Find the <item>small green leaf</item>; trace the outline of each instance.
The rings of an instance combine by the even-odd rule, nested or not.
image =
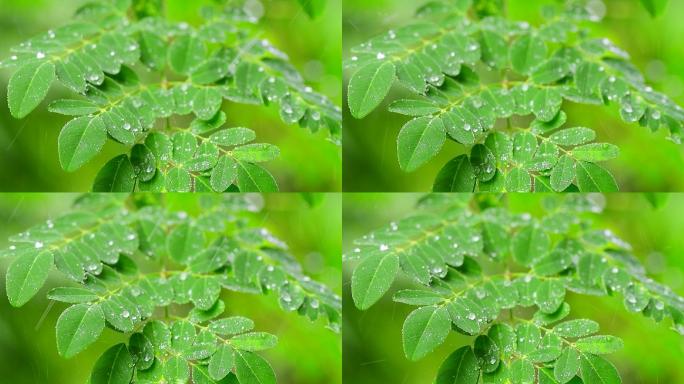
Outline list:
[[[231,372],[234,366],[235,352],[229,345],[222,345],[210,359],[208,369],[211,377],[216,380],[221,380]]]
[[[496,158],[489,148],[482,144],[476,144],[471,150],[470,162],[475,174],[480,181],[485,182],[491,180],[495,175],[497,170],[496,165]]]
[[[578,350],[582,352],[598,355],[609,354],[613,353],[623,348],[623,344],[622,340],[614,336],[606,335],[599,335],[597,336],[593,336],[581,339],[575,342],[575,345]]]
[[[408,359],[414,361],[418,360],[432,351],[444,342],[451,329],[451,321],[446,307],[438,307],[426,306],[414,310],[405,320],[402,331],[404,351]]]
[[[233,146],[242,145],[248,143],[252,141],[256,138],[256,133],[252,130],[248,128],[238,127],[234,128],[230,128],[221,130],[213,134],[209,137],[209,141],[215,144],[222,146]]]
[[[96,105],[89,101],[81,100],[61,99],[53,102],[47,107],[50,112],[66,115],[78,116],[91,114],[97,112],[100,108]]]
[[[176,72],[180,74],[189,74],[191,70],[200,64],[203,60],[206,54],[206,48],[203,42],[195,36],[187,35],[180,35],[171,44],[168,50],[168,58],[171,68]]]
[[[212,170],[210,178],[210,182],[212,187],[215,192],[224,192],[230,185],[234,183],[237,176],[237,163],[231,158],[227,156],[224,156],[219,158],[218,162]]]
[[[532,186],[530,175],[527,171],[519,168],[512,168],[506,176],[505,183],[505,187],[508,192],[528,192],[531,190]]]
[[[10,304],[15,307],[20,307],[30,300],[44,284],[48,276],[49,271],[53,264],[54,260],[53,254],[47,250],[38,250],[44,246],[42,242],[38,241],[34,244],[37,253],[32,252],[20,255],[10,265],[7,271],[6,282],[6,291]]]
[[[407,172],[414,171],[431,159],[440,151],[446,139],[446,133],[443,125],[441,119],[432,119],[428,117],[421,117],[409,121],[400,131],[397,141],[397,150],[399,162],[402,169]]]
[[[97,295],[89,290],[84,288],[74,287],[61,287],[52,289],[48,294],[48,299],[62,302],[71,303],[81,303],[90,302],[95,300],[99,297]]]
[[[499,366],[500,361],[499,358],[499,349],[492,339],[485,335],[481,335],[476,338],[474,345],[474,352],[480,363],[482,371],[486,373],[493,373]]]
[[[513,255],[516,261],[525,266],[530,266],[543,258],[548,254],[550,246],[550,241],[549,237],[543,229],[535,225],[528,225],[520,230],[513,238],[511,243]]]
[[[392,299],[396,302],[399,302],[410,305],[415,305],[419,306],[428,305],[435,305],[440,303],[446,299],[437,293],[425,290],[402,290],[397,292],[396,292]]]
[[[524,34],[517,38],[513,43],[510,50],[510,60],[513,68],[519,73],[524,74],[528,74],[543,61],[546,57],[547,49],[544,41],[536,36],[529,34]]]
[[[57,348],[60,355],[66,358],[72,357],[85,349],[98,339],[105,325],[104,316],[102,309],[99,305],[77,304],[66,309],[60,316],[56,325],[56,332]]]
[[[276,345],[278,340],[277,337],[271,334],[263,332],[252,332],[239,335],[231,338],[231,346],[238,350],[251,351],[259,351],[272,348]]]
[[[614,178],[607,170],[597,165],[590,162],[578,161],[576,169],[578,186],[581,192],[617,192],[618,188]]]
[[[271,144],[250,144],[242,146],[233,149],[232,154],[236,160],[251,163],[264,162],[273,160],[279,156],[280,152],[279,148]]]
[[[125,344],[121,343],[110,348],[101,355],[95,364],[90,379],[90,384],[129,384],[134,372],[134,364],[131,356]]]
[[[480,371],[476,356],[470,346],[465,346],[460,348],[448,356],[441,365],[439,369],[435,384],[477,384],[480,376]]]
[[[430,101],[424,100],[408,99],[394,101],[389,107],[389,111],[405,115],[412,116],[420,116],[431,115],[440,111],[439,107]]]
[[[241,192],[278,192],[278,187],[274,178],[267,170],[255,164],[238,161],[237,164],[237,185]]]
[[[222,335],[232,335],[247,332],[253,329],[254,325],[253,321],[248,318],[236,316],[221,319],[213,321],[208,328],[213,332]]]
[[[553,331],[556,335],[564,337],[581,337],[589,335],[598,332],[599,328],[599,324],[594,321],[586,319],[579,319],[567,321],[557,325],[553,329]]]
[[[594,130],[588,128],[582,127],[575,127],[561,130],[553,134],[549,138],[549,140],[556,144],[563,146],[574,146],[584,144],[590,142],[596,138],[596,134]]]
[[[246,352],[236,351],[235,356],[235,365],[236,375],[240,383],[241,384],[276,384],[276,379],[275,374],[269,363],[258,355],[251,352]]]
[[[511,365],[509,371],[510,379],[513,384],[533,384],[535,381],[535,370],[534,366],[531,362],[524,360],[515,360]]]
[[[34,62],[23,66],[13,74],[9,81],[7,95],[9,108],[13,117],[21,119],[27,115],[37,107],[46,96],[49,89],[55,78],[55,65],[50,61],[43,60]]]
[[[591,144],[587,144],[573,149],[572,156],[578,160],[592,162],[607,161],[616,158],[619,154],[619,150],[617,146],[607,143],[593,143]]]
[[[557,192],[562,192],[570,186],[574,180],[576,175],[576,162],[570,155],[562,155],[552,170],[550,178],[551,187]]]
[[[107,131],[100,118],[81,117],[70,121],[65,125],[60,133],[58,140],[58,149],[60,162],[64,170],[71,172],[76,170],[89,161],[100,152],[107,139]]]
[[[356,306],[362,310],[367,309],[380,299],[387,291],[390,287],[399,269],[399,261],[396,255],[389,253],[386,244],[383,248],[381,244],[381,252],[385,252],[366,257],[355,269],[352,276],[352,297]]]
[[[608,361],[602,357],[589,354],[582,354],[581,359],[580,368],[583,382],[588,383],[615,384],[620,384],[622,381],[615,367]]]
[[[578,372],[580,364],[580,356],[576,349],[572,348],[565,348],[556,362],[554,366],[554,376],[556,380],[562,384],[564,384],[571,380]]]
[[[473,192],[475,187],[476,179],[473,168],[470,161],[466,155],[460,155],[446,163],[444,167],[439,172],[435,180],[433,187],[433,191],[438,192]]]
[[[133,191],[135,185],[136,177],[134,169],[127,155],[120,155],[108,161],[105,165],[98,173],[93,184],[93,192],[129,192]]]
[[[355,118],[363,118],[378,106],[386,96],[390,89],[395,79],[395,74],[396,70],[394,64],[390,61],[374,61],[360,69],[351,77],[348,88],[348,102],[350,111]]]
[[[167,248],[170,256],[179,263],[185,263],[201,251],[204,246],[204,239],[201,231],[195,226],[191,225],[188,223],[184,223],[172,230],[167,239]]]

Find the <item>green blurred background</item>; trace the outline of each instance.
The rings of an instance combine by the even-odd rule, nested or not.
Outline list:
[[[462,146],[449,140],[438,156],[412,174],[400,170],[396,154],[396,138],[407,117],[387,112],[387,106],[393,100],[410,95],[400,86],[395,86],[387,99],[373,113],[361,120],[354,119],[345,107],[344,166],[344,191],[430,191],[434,178],[444,164],[463,151]],[[684,0],[671,0],[663,15],[653,19],[641,5],[639,0],[604,0],[607,7],[605,20],[591,27],[593,36],[607,37],[627,51],[653,88],[667,94],[679,104],[684,106],[684,51],[681,40],[684,35]],[[590,106],[574,104],[566,101],[563,107],[568,113],[568,126],[587,126],[597,130],[599,140],[616,144],[622,149],[619,158],[603,164],[613,172],[622,191],[684,191],[684,151],[682,146],[663,139],[665,135],[662,131],[655,134],[637,124],[628,124],[621,121],[617,107]],[[427,1],[413,0],[344,0],[343,15],[343,51],[346,58],[350,57],[349,49],[370,38],[411,21],[414,9]],[[526,20],[536,26],[541,22],[539,8],[557,0],[508,0],[509,16],[517,20]],[[351,74],[345,73],[345,85]]]
[[[5,273],[10,260],[0,259],[0,382],[16,384],[57,383],[62,384],[85,383],[97,358],[111,345],[127,340],[122,335],[107,328],[100,339],[84,352],[68,360],[58,357],[55,339],[55,324],[60,314],[68,305],[63,303],[53,303],[45,298],[47,291],[56,286],[73,284],[56,271],[51,274],[45,286],[31,301],[21,308],[14,308],[9,305],[5,292]],[[306,318],[290,312],[286,313],[279,308],[275,297],[240,294],[224,291],[222,298],[226,304],[226,315],[242,315],[254,319],[257,329],[277,334],[279,342],[275,348],[262,353],[275,369],[280,384],[341,384],[341,336],[323,327],[322,321],[312,323]],[[311,207],[299,194],[281,194],[265,195],[265,209],[260,213],[252,215],[254,223],[262,225],[288,244],[292,253],[302,263],[305,270],[311,277],[326,284],[337,293],[341,294],[341,194],[318,195],[313,200],[318,202]],[[7,237],[67,211],[76,194],[0,194],[0,248],[7,247]],[[165,197],[170,204],[191,214],[197,211],[197,194],[170,194]]]
[[[404,319],[414,307],[392,302],[391,297],[399,289],[418,286],[401,277],[386,296],[369,310],[362,312],[356,309],[351,299],[350,287],[351,267],[344,265],[344,331],[343,354],[345,383],[364,384],[390,383],[415,384],[429,384],[433,382],[440,364],[452,352],[466,343],[472,343],[474,339],[452,332],[443,345],[416,363],[405,358],[402,346],[401,331]],[[587,317],[598,321],[602,332],[624,338],[625,349],[608,357],[617,367],[625,384],[684,383],[684,337],[669,329],[669,323],[658,324],[641,315],[627,312],[620,298],[580,296],[571,292],[566,297],[572,309],[571,318]],[[594,215],[596,227],[609,229],[633,246],[635,255],[640,258],[653,278],[671,287],[680,295],[684,295],[684,240],[681,235],[684,231],[684,194],[673,194],[662,208],[655,209],[641,194],[614,194],[608,196],[606,212],[599,216]],[[412,213],[420,194],[370,194],[345,194],[343,202],[344,250],[348,252],[353,248],[352,242],[366,233]],[[510,208],[516,212],[528,212],[538,216],[541,212],[539,204],[544,195],[512,194],[508,196]]]
[[[117,154],[127,152],[124,147],[109,141],[100,155],[75,173],[68,173],[60,168],[57,152],[57,140],[61,127],[68,121],[68,117],[47,112],[46,108],[49,101],[74,95],[56,81],[45,102],[22,121],[10,117],[5,96],[11,70],[0,70],[1,101],[0,106],[0,191],[31,191],[82,192],[90,190],[93,179],[102,165]],[[281,122],[276,108],[237,105],[226,102],[223,107],[228,116],[228,126],[247,126],[257,131],[257,141],[275,144],[281,148],[281,157],[265,165],[274,175],[282,191],[341,191],[341,148],[328,140],[326,131],[312,135],[309,131],[295,125],[290,127]],[[260,23],[266,37],[278,48],[287,53],[295,66],[315,90],[328,96],[337,105],[341,104],[341,0],[328,0],[324,13],[311,21],[295,0],[263,0],[264,16]],[[10,47],[68,21],[76,8],[88,0],[0,0],[0,57],[8,57]],[[200,22],[198,9],[212,1],[166,0],[169,17],[174,20],[183,20],[196,25]]]

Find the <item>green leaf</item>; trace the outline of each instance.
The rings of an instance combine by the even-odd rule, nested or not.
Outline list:
[[[168,58],[171,68],[176,72],[180,74],[188,74],[197,66],[202,62],[206,54],[206,48],[203,42],[195,36],[187,35],[180,35],[170,44],[168,51]]]
[[[500,361],[499,358],[499,349],[492,339],[485,335],[481,335],[476,338],[474,346],[474,352],[480,363],[483,372],[488,373],[494,372],[499,366]]]
[[[100,152],[107,138],[107,131],[101,119],[92,119],[88,117],[81,117],[70,121],[65,125],[60,134],[58,140],[58,149],[60,162],[62,166],[66,171],[71,172],[76,170],[85,164]]]
[[[491,180],[495,175],[497,171],[496,164],[496,158],[489,148],[482,144],[476,144],[471,150],[470,161],[475,174],[480,181],[485,182]]]
[[[185,263],[201,251],[204,246],[204,239],[201,231],[196,227],[188,223],[184,223],[172,230],[167,239],[167,248],[170,256],[179,263]]]
[[[69,115],[78,116],[91,114],[95,113],[99,111],[99,107],[90,101],[80,100],[61,99],[53,102],[48,106],[48,111],[65,115]]]
[[[370,307],[382,297],[390,287],[399,269],[399,261],[397,256],[388,251],[386,247],[381,245],[380,251],[385,253],[381,253],[366,257],[355,269],[352,276],[352,297],[357,308],[364,310]]]
[[[56,325],[56,332],[57,348],[60,355],[66,358],[70,358],[81,352],[98,339],[103,329],[105,324],[103,311],[99,305],[77,304],[66,309],[60,316]]]
[[[555,279],[553,280],[549,279],[541,282],[537,290],[536,303],[542,312],[549,314],[553,313],[560,308],[565,299],[565,286],[563,281]]]
[[[235,352],[229,345],[222,345],[210,359],[208,368],[210,376],[215,380],[220,380],[227,376],[232,370],[234,366]]]
[[[98,173],[93,184],[93,192],[132,192],[135,186],[136,177],[134,169],[127,155],[120,155],[108,161],[105,165]]]
[[[397,141],[397,150],[399,162],[402,169],[407,172],[414,171],[431,159],[440,151],[446,139],[446,133],[443,125],[441,119],[432,119],[428,117],[420,117],[412,120],[405,124],[399,134]]]
[[[90,302],[95,300],[99,297],[97,295],[89,290],[84,288],[74,287],[62,287],[52,289],[48,294],[48,299],[62,302],[71,303],[81,303]]]
[[[553,329],[553,331],[556,335],[564,337],[581,337],[593,334],[599,331],[599,324],[594,321],[586,319],[578,319],[574,320],[567,321],[557,325]]]
[[[323,13],[326,4],[326,0],[298,0],[298,2],[303,10],[304,10],[309,17],[313,19],[317,17]]]
[[[247,332],[253,329],[254,325],[253,321],[247,318],[243,317],[236,316],[234,317],[225,318],[214,321],[210,324],[209,329],[213,332],[217,334],[224,335],[232,335]]]
[[[617,192],[618,188],[614,178],[608,171],[597,165],[589,162],[579,161],[576,168],[578,186],[581,192]]]
[[[30,300],[40,289],[46,281],[49,271],[53,264],[54,258],[52,253],[47,250],[39,250],[45,246],[42,241],[36,241],[33,246],[37,251],[19,255],[10,265],[7,271],[6,282],[6,291],[10,304],[15,307],[20,307]]]
[[[46,96],[49,89],[55,78],[55,65],[50,61],[44,60],[34,62],[23,66],[13,74],[9,81],[7,95],[9,108],[12,116],[19,119],[23,118],[36,108]],[[42,51],[40,54],[45,55]]]
[[[509,371],[510,379],[513,384],[533,384],[535,381],[535,369],[532,363],[525,360],[515,360],[511,365]]]
[[[574,180],[576,175],[576,162],[570,155],[562,155],[552,170],[550,178],[551,187],[557,192],[562,192],[570,186]]]
[[[556,362],[554,366],[554,377],[559,383],[564,384],[570,381],[578,372],[580,365],[580,356],[576,349],[572,348],[565,348]]]
[[[252,332],[239,335],[231,338],[231,346],[238,350],[251,351],[259,351],[272,348],[276,345],[278,341],[277,337],[271,334],[263,332]]]
[[[395,78],[395,65],[390,61],[376,61],[366,65],[360,69],[351,77],[348,88],[348,103],[351,114],[356,118],[363,118],[378,106],[387,95]]]
[[[167,360],[164,366],[164,377],[168,382],[178,384],[187,383],[190,377],[190,371],[186,360],[178,356],[174,356]]]
[[[580,369],[583,380],[586,383],[615,384],[621,384],[621,379],[615,367],[610,362],[599,356],[588,354],[583,354],[581,357]]]
[[[409,360],[416,361],[428,354],[444,342],[451,329],[451,321],[446,307],[435,307],[429,306],[419,308],[410,313],[404,323],[402,331],[403,343],[405,354]]]
[[[538,66],[546,58],[547,50],[546,46],[543,40],[536,36],[529,34],[524,34],[516,39],[511,46],[510,53],[510,59],[513,69],[522,74],[530,74],[534,68]]]
[[[447,357],[441,365],[436,379],[434,384],[477,384],[479,379],[480,372],[476,357],[470,346],[465,346],[455,351]]]
[[[248,128],[238,127],[232,128],[224,129],[213,134],[209,137],[209,141],[215,144],[222,146],[233,146],[242,145],[248,143],[252,141],[256,138],[256,133],[252,130]]]
[[[90,384],[129,384],[134,372],[134,364],[131,356],[125,344],[121,343],[110,348],[101,355],[95,364],[90,379]]]
[[[410,116],[420,116],[431,115],[440,111],[439,107],[430,101],[426,100],[408,99],[394,101],[389,107],[389,111]]]
[[[553,134],[549,138],[550,141],[556,144],[563,146],[574,146],[584,144],[592,141],[596,138],[596,134],[594,130],[588,128],[580,127],[573,128],[564,129]]]
[[[445,298],[437,293],[425,290],[403,290],[395,293],[392,299],[396,302],[400,302],[405,304],[421,306],[426,305],[435,305],[441,303]]]
[[[515,234],[511,243],[513,255],[516,261],[525,266],[531,266],[548,254],[550,246],[550,241],[549,237],[543,229],[535,225],[528,225]]]
[[[508,192],[528,192],[532,189],[532,184],[530,176],[528,172],[522,169],[518,168],[512,168],[506,176],[505,187]]]
[[[266,170],[258,165],[239,161],[237,163],[237,185],[241,192],[278,192],[278,187],[272,175]]]
[[[668,4],[668,0],[640,0],[643,6],[649,13],[653,18],[663,13]]]
[[[609,354],[613,353],[623,348],[623,344],[622,340],[614,336],[606,335],[599,335],[597,336],[593,336],[581,339],[575,342],[575,345],[578,350],[582,352],[598,355]]]
[[[607,161],[616,158],[619,154],[619,150],[617,146],[607,143],[591,143],[593,144],[588,144],[574,148],[571,155],[578,160],[592,162]]]
[[[449,161],[439,172],[435,180],[433,187],[433,191],[438,192],[471,192],[475,189],[476,177],[474,171],[469,159],[466,155],[460,155]]]
[[[279,148],[270,144],[250,144],[235,148],[232,152],[235,159],[239,161],[254,163],[259,162],[264,162],[273,160],[279,156],[280,152]]]
[[[219,158],[218,162],[212,170],[210,178],[210,182],[212,187],[215,192],[224,192],[230,185],[234,183],[237,176],[237,163],[232,158],[225,156]]]
[[[275,374],[273,370],[266,360],[255,354],[250,352],[246,352],[236,351],[235,358],[235,365],[236,375],[240,383],[241,384],[276,384],[276,379]]]

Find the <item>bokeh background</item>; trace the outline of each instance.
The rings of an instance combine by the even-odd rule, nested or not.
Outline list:
[[[350,291],[351,265],[344,265],[344,337],[343,352],[344,382],[358,384],[396,383],[407,384],[431,384],[443,360],[453,351],[475,339],[452,332],[443,345],[416,363],[405,358],[402,346],[401,331],[404,320],[414,307],[392,302],[391,297],[399,289],[419,287],[400,276],[388,293],[375,305],[363,313],[354,307]],[[659,324],[639,314],[629,313],[625,310],[621,298],[580,296],[569,292],[566,299],[572,308],[571,318],[592,318],[600,324],[601,332],[621,337],[625,343],[624,350],[607,356],[617,367],[625,384],[684,383],[684,337],[670,330],[667,321]],[[684,295],[684,239],[681,235],[684,230],[684,194],[671,195],[666,201],[661,195],[651,200],[659,201],[659,208],[655,208],[642,194],[615,194],[607,196],[606,211],[600,215],[592,215],[597,228],[610,229],[618,236],[632,245],[636,256],[642,261],[653,278],[671,287],[680,295]],[[412,213],[420,194],[345,194],[343,205],[344,236],[343,240],[345,253],[353,249],[353,240],[392,221]],[[510,194],[508,198],[510,208],[517,213],[528,212],[539,218],[542,195]]]
[[[74,173],[66,173],[59,165],[57,150],[57,138],[62,127],[70,118],[47,112],[49,101],[74,95],[56,81],[45,101],[23,120],[15,120],[9,113],[6,101],[6,89],[12,70],[0,70],[0,191],[27,191],[84,192],[89,190],[100,167],[117,154],[127,152],[125,147],[109,141],[100,155]],[[288,126],[281,122],[275,107],[246,106],[225,102],[224,106],[230,126],[248,126],[257,132],[257,141],[278,145],[282,154],[277,160],[264,164],[274,175],[282,191],[311,191],[324,192],[341,190],[341,147],[329,141],[326,131],[314,135],[299,126]],[[261,0],[265,12],[260,24],[265,35],[276,47],[287,53],[295,66],[315,90],[326,95],[337,105],[341,105],[341,16],[342,0],[327,0],[325,11],[312,21],[294,0]],[[75,10],[88,0],[0,0],[0,57],[9,57],[9,48],[27,39],[68,21]],[[212,1],[165,0],[170,19],[183,20],[196,26],[200,21],[198,10]]]
[[[42,290],[22,308],[14,308],[9,305],[5,291],[5,274],[10,260],[0,258],[0,382],[18,384],[55,383],[63,384],[86,383],[96,359],[111,345],[128,340],[123,335],[106,328],[100,339],[85,351],[68,360],[58,357],[55,338],[55,324],[60,314],[69,304],[54,303],[46,299],[47,292],[56,286],[73,286],[70,282],[54,269]],[[322,321],[313,322],[295,313],[282,311],[278,306],[276,297],[232,293],[224,290],[221,297],[226,304],[226,315],[242,315],[253,319],[258,329],[278,335],[279,342],[276,348],[261,353],[273,366],[280,384],[341,384],[341,336],[325,328]],[[267,228],[277,237],[285,241],[311,277],[331,287],[337,294],[341,294],[341,194],[307,195],[280,193],[265,195],[265,210],[253,216],[253,222]],[[0,194],[0,248],[7,248],[7,238],[33,225],[66,212],[77,194]],[[197,213],[197,194],[170,194],[165,197],[168,204],[192,214]]]
[[[396,138],[407,117],[388,112],[387,107],[391,101],[409,95],[401,86],[395,86],[385,102],[363,120],[354,119],[349,113],[345,101],[344,114],[345,133],[344,140],[344,191],[370,192],[375,191],[430,191],[434,178],[445,163],[463,151],[462,146],[449,140],[438,156],[412,174],[400,171],[396,153]],[[634,63],[642,71],[653,88],[667,94],[679,104],[684,106],[684,52],[679,36],[684,36],[684,0],[670,0],[664,14],[654,19],[647,12],[638,0],[603,0],[606,5],[606,15],[603,21],[592,25],[592,36],[607,37],[630,54]],[[628,124],[621,121],[617,107],[587,106],[564,101],[564,108],[569,116],[567,126],[587,126],[597,130],[599,140],[614,143],[622,149],[619,158],[602,164],[613,172],[622,191],[684,191],[684,146],[664,140],[664,132],[653,133],[637,124]],[[415,9],[427,1],[417,0],[344,0],[343,15],[343,50],[345,59],[350,57],[350,49],[370,38],[411,21]],[[541,22],[540,7],[558,0],[508,0],[509,16],[517,20],[526,20],[536,26]],[[345,72],[345,85],[351,74]]]

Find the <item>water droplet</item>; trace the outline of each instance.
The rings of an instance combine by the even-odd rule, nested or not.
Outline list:
[[[187,280],[188,276],[188,273],[187,272],[183,272],[179,275],[179,279],[182,281],[183,281]]]
[[[380,60],[384,59],[386,57],[384,53],[380,52],[378,52],[376,56],[377,59]]]
[[[652,111],[651,115],[654,120],[659,120],[661,117],[661,113],[659,111],[655,110],[653,111]]]
[[[36,249],[40,249],[44,247],[44,243],[40,241],[36,241],[34,244],[34,246]]]
[[[467,316],[468,319],[470,320],[474,320],[476,319],[476,315],[473,313],[469,313]]]
[[[385,244],[381,244],[379,247],[379,250],[383,252],[388,250],[389,248],[389,246]]]
[[[38,59],[42,59],[46,57],[45,53],[41,52],[37,52],[36,57]]]
[[[389,39],[394,39],[396,38],[396,34],[395,31],[391,30],[390,31],[389,29],[388,34]]]
[[[122,313],[122,317],[125,318],[129,318],[130,314],[131,313],[127,310],[124,310]]]
[[[358,61],[358,57],[356,56],[352,56],[351,59],[351,61]]]

